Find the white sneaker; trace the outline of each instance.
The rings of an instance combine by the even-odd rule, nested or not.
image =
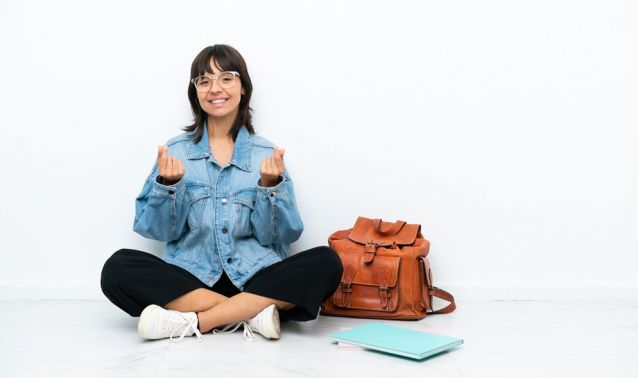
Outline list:
[[[280,339],[280,322],[277,308],[273,303],[249,320],[227,325],[227,326],[220,330],[214,330],[213,333],[231,333],[236,331],[242,325],[244,329],[244,338],[248,341],[255,341],[256,339],[253,332],[256,332],[268,339]]]
[[[191,336],[195,334],[200,342],[204,339],[197,328],[198,322],[197,315],[193,312],[180,312],[171,310],[167,310],[157,305],[149,305],[143,310],[138,323],[138,332],[143,338],[150,339],[155,339],[170,338],[173,342],[173,336],[180,334],[178,341],[180,341],[186,336]]]
[[[278,311],[276,306],[273,304],[263,310],[252,318],[248,320],[248,326],[251,330],[256,332],[268,339],[280,339],[280,324]]]

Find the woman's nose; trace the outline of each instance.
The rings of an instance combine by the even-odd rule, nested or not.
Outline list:
[[[217,79],[213,79],[211,85],[210,92],[215,93],[219,92],[221,91],[221,87],[217,81]]]

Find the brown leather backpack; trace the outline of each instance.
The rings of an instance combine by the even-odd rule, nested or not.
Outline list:
[[[404,319],[408,320],[421,319],[427,314],[452,312],[456,307],[453,296],[449,293],[432,285],[432,276],[427,256],[430,243],[422,236],[419,224],[408,224],[404,221],[384,222],[380,219],[371,219],[359,217],[352,229],[336,231],[329,238],[329,246],[340,255],[343,266],[343,273],[340,285],[332,296],[321,305],[321,315],[386,319]],[[437,297],[450,302],[446,307],[434,311],[432,307],[432,297]]]

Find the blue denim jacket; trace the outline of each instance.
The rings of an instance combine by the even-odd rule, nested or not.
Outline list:
[[[185,175],[174,185],[163,185],[159,182],[157,162],[136,199],[136,211],[133,230],[144,237],[167,242],[163,260],[188,270],[209,287],[217,282],[224,270],[235,285],[242,290],[247,280],[260,270],[287,257],[289,244],[299,239],[304,228],[296,204],[292,181],[286,170],[279,185],[270,188],[260,187],[260,164],[263,159],[274,154],[274,145],[264,138],[250,133],[243,126],[236,138],[232,160],[227,166],[221,167],[211,154],[206,127],[204,127],[202,139],[196,144],[189,139],[187,132],[169,140],[167,144],[170,156],[178,158],[185,164]]]

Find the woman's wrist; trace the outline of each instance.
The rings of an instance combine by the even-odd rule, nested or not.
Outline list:
[[[283,176],[279,176],[277,180],[273,181],[265,181],[262,179],[260,184],[261,184],[260,186],[268,188],[276,186],[283,180]]]
[[[167,186],[171,186],[177,183],[180,180],[176,181],[171,181],[167,180],[164,178],[160,176],[160,183],[163,185]]]

